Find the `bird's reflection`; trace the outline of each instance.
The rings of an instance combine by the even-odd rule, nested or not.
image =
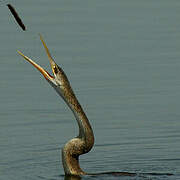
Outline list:
[[[66,175],[64,176],[64,180],[80,180],[83,179],[79,176],[76,176]]]

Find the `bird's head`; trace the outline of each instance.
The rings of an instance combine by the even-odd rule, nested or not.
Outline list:
[[[69,93],[66,92],[72,92],[73,95],[74,93],[72,91],[70,84],[66,76],[66,75],[62,69],[56,64],[51,55],[41,35],[40,34],[40,38],[46,51],[48,58],[50,62],[51,67],[53,74],[54,75],[50,75],[46,70],[36,63],[31,59],[23,54],[22,52],[18,51],[19,54],[26,60],[30,63],[37,69],[38,69],[45,78],[55,89],[62,98],[66,97]]]

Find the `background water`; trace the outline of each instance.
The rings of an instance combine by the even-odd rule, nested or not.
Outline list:
[[[70,0],[52,1],[46,0],[12,1],[1,1],[0,6],[0,142],[0,179],[15,180],[64,179],[61,161],[60,150],[67,140],[77,135],[78,129],[73,116],[62,100],[38,72],[18,55],[16,51],[18,49],[50,71],[49,63],[39,38],[38,33],[42,34],[50,50],[56,61],[66,72],[77,96],[89,118],[95,133],[95,145],[91,152],[81,157],[81,167],[88,172],[116,171],[164,173],[172,173],[176,175],[170,177],[162,176],[153,176],[152,179],[180,179],[180,16],[179,12],[180,6],[180,0],[153,0],[149,1],[141,0],[111,0],[86,0]],[[23,32],[15,21],[7,7],[6,3],[10,3],[14,6],[27,27],[27,31]],[[102,177],[85,177],[81,179],[118,179],[120,177],[104,176]],[[132,179],[141,179],[140,176]]]

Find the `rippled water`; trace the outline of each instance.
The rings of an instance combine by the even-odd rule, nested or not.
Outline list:
[[[65,179],[61,161],[60,150],[67,140],[77,135],[78,129],[73,116],[62,100],[34,68],[26,62],[15,52],[18,49],[50,71],[48,61],[38,36],[38,32],[42,34],[57,63],[64,69],[93,127],[96,139],[94,148],[87,154],[80,158],[82,168],[88,172],[123,171],[141,173],[174,173],[171,177],[158,175],[150,176],[123,177],[120,179],[180,179],[180,82],[180,18],[179,14],[180,0],[154,0],[148,1],[140,0],[134,1],[130,0],[116,1],[105,0],[101,1],[90,0],[86,1],[81,0],[71,1],[64,0],[60,1],[50,1],[46,0],[12,1],[1,1],[0,14],[0,111],[0,179],[24,180],[37,179]],[[10,3],[14,6],[27,27],[27,31],[23,32],[17,24],[5,4]],[[117,179],[121,178],[108,175],[82,177],[82,179]]]

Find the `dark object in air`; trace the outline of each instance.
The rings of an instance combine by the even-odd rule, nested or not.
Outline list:
[[[7,4],[8,7],[11,12],[19,25],[25,32],[26,28],[19,16],[15,10],[15,9],[11,4]]]

